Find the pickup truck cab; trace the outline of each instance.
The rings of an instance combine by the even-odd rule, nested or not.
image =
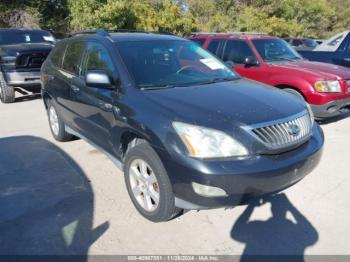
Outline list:
[[[292,48],[283,40],[279,38],[261,34],[238,33],[234,34],[205,34],[201,33],[192,35],[188,38],[198,43],[224,61],[232,63],[232,68],[243,76],[284,90],[294,94],[304,99],[308,102],[312,109],[316,118],[326,118],[335,116],[346,112],[350,110],[350,72],[347,68],[335,65],[317,62],[312,62],[304,59]]]
[[[350,67],[350,36],[349,31],[345,31],[338,34],[325,41],[321,44],[311,51],[301,50],[297,50],[303,57],[312,61],[316,61],[334,64],[347,67]]]
[[[25,94],[26,91],[35,93],[40,92],[41,87],[40,76],[40,69],[42,64],[51,50],[55,42],[54,38],[50,32],[42,30],[20,29],[0,29],[0,98],[3,103],[11,103],[15,101],[15,90]]]

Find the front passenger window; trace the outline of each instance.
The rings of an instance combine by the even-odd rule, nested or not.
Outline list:
[[[105,47],[100,44],[96,43],[90,43],[88,46],[85,58],[85,64],[83,72],[83,74],[90,70],[102,70],[106,72],[109,76],[113,76],[114,68],[114,66],[111,58],[108,52]]]

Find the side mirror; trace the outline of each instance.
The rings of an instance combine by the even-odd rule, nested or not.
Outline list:
[[[113,88],[112,82],[110,78],[106,72],[102,70],[91,70],[87,72],[85,78],[86,85],[90,87],[103,88]]]
[[[224,62],[224,63],[227,67],[231,69],[235,66],[234,62],[233,62],[229,60],[227,61]]]
[[[244,60],[244,65],[249,66],[255,66],[259,65],[259,62],[255,57],[251,56],[247,56],[249,57],[245,57]]]

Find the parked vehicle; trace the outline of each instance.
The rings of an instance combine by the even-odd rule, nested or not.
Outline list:
[[[319,46],[321,44],[326,40],[323,39],[315,39],[315,40]]]
[[[0,98],[3,103],[10,103],[15,101],[15,91],[18,91],[22,93],[29,92],[40,93],[40,67],[55,43],[55,39],[50,32],[42,30],[20,29],[0,29]]]
[[[188,38],[195,41],[203,41],[203,47],[207,49],[224,61],[229,61],[234,63],[233,69],[243,76],[284,90],[306,100],[310,105],[316,117],[320,119],[331,117],[350,111],[350,71],[346,68],[330,64],[313,62],[305,60],[284,41],[278,38],[261,34],[245,34],[195,34]]]
[[[314,50],[310,51],[298,51],[303,57],[312,61],[316,61],[334,64],[346,67],[350,67],[350,31],[346,31],[336,35],[328,40],[325,41],[321,44],[317,46]]]
[[[314,121],[306,103],[292,95],[240,77],[212,55],[193,42],[175,36],[150,33],[109,33],[98,29],[95,33],[79,33],[58,43],[42,66],[42,95],[48,114],[49,124],[54,138],[59,141],[68,141],[75,135],[85,139],[107,154],[118,166],[123,167],[127,189],[131,199],[139,213],[151,221],[162,221],[170,219],[185,209],[198,209],[235,206],[244,203],[250,198],[264,194],[280,191],[296,183],[313,170],[320,160],[323,142],[323,132]]]
[[[316,40],[309,38],[284,38],[285,41],[291,45],[294,49],[298,51],[303,50],[312,50],[318,46],[318,44],[316,41]]]

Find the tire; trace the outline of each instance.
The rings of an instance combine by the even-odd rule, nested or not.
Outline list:
[[[286,88],[282,89],[282,90],[298,97],[304,101],[305,103],[305,99],[302,94],[301,94],[296,90],[289,88]]]
[[[2,73],[0,71],[0,100],[4,103],[13,103],[15,100],[15,91],[13,87],[12,86],[8,86],[6,82]]]
[[[50,100],[46,100],[47,107],[47,111],[49,124],[51,132],[55,140],[62,142],[69,141],[73,139],[73,135],[70,134],[65,131],[65,125],[60,116],[56,108]]]
[[[127,150],[125,160],[124,171],[125,181],[129,195],[134,205],[140,214],[151,221],[156,222],[168,221],[178,215],[183,210],[175,207],[175,200],[171,184],[166,171],[160,159],[157,154],[147,142],[143,140],[138,140],[137,144],[133,147]],[[145,164],[146,175],[142,177],[142,163]],[[137,170],[139,176],[135,176],[135,170]],[[158,202],[156,196],[158,192]]]

